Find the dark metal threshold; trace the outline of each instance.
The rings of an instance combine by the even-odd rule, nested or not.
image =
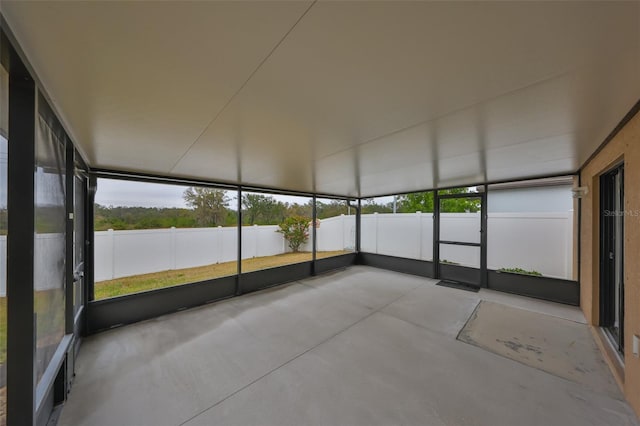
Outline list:
[[[449,280],[440,280],[436,285],[448,287],[467,291],[476,292],[480,291],[480,286]]]
[[[55,406],[50,416],[46,425],[47,426],[57,426],[59,419],[61,415],[64,404],[65,403],[62,403]]]
[[[625,366],[624,359],[612,342],[608,332],[604,327],[594,327],[595,334],[597,335],[598,346],[601,352],[605,355],[604,358],[608,360],[607,365],[611,371],[617,384],[622,392],[624,392],[625,372]]]

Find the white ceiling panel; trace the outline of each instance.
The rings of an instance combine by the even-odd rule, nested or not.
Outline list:
[[[640,97],[640,2],[367,2],[214,2],[70,3],[53,1],[41,3],[3,3],[3,12],[92,166],[338,195],[365,196],[571,172],[575,172]]]
[[[311,2],[194,2],[48,1],[44,2],[2,1],[2,11],[51,97],[93,166],[166,174],[307,9]]]

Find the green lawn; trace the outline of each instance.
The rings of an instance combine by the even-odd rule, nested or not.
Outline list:
[[[37,317],[36,326],[38,343],[38,347],[44,347],[59,342],[65,334],[65,292],[61,289],[48,290],[36,291],[34,295],[35,312]]]
[[[46,345],[60,339],[64,333],[64,293],[60,290],[35,291],[35,311],[37,314],[37,335],[39,344]],[[6,363],[7,330],[7,297],[0,297],[0,366]]]
[[[202,281],[209,279],[233,275],[237,273],[237,261],[216,264],[191,268],[165,271],[120,278],[106,281],[96,282],[94,290],[95,299],[97,300],[177,285]],[[242,259],[242,272],[249,272],[284,265],[303,262],[312,260],[312,254],[308,252],[300,252],[296,253],[287,253],[279,255]],[[317,252],[317,258],[324,258],[349,253],[348,251]]]
[[[5,364],[6,360],[7,332],[7,297],[0,297],[0,365]]]

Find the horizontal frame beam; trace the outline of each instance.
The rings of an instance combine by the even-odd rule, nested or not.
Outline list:
[[[464,242],[458,241],[454,241],[440,240],[436,242],[439,244],[454,245],[463,246],[478,247],[482,247],[481,243]]]
[[[359,199],[356,197],[352,197],[340,195],[289,190],[251,185],[247,185],[230,182],[211,181],[199,179],[166,176],[134,172],[121,171],[109,169],[91,168],[88,175],[98,178],[124,180],[175,185],[209,187],[223,189],[236,190],[240,188],[245,192],[254,192],[267,194],[288,195],[292,196],[311,197],[323,198],[342,201]]]
[[[438,197],[440,200],[447,199],[455,199],[470,198],[474,198],[481,199],[483,195],[481,194],[483,193],[465,193],[461,194],[439,194]],[[440,191],[442,190],[437,190]]]
[[[501,184],[524,181],[532,181],[553,178],[575,176],[579,176],[579,170],[577,171],[568,171],[564,173],[560,173],[537,175],[512,179],[495,180],[484,182],[478,182],[470,184],[439,187],[434,187],[426,189],[397,193],[399,192],[391,193],[385,193],[377,195],[360,196],[361,199],[369,198],[386,197],[397,195],[404,195],[453,189],[464,187],[468,187]],[[444,197],[444,194],[439,197]]]
[[[132,172],[103,168],[89,168],[89,175],[101,178],[130,180],[179,185],[185,185],[234,189],[241,187],[243,191],[298,196],[323,198],[337,200],[359,200],[367,198],[387,197],[397,195],[404,195],[427,192],[439,191],[463,187],[484,186],[486,183],[479,182],[466,185],[460,185],[426,189],[399,193],[387,193],[364,196],[355,196],[317,192],[312,192],[289,190],[265,186],[247,185],[241,183],[189,178],[175,176],[165,176],[149,173]],[[487,181],[486,185],[502,184],[523,181],[534,181],[540,179],[574,176],[578,176],[579,171],[569,171],[565,173],[530,176],[514,179]],[[441,194],[438,198],[465,198],[467,194]],[[482,193],[469,193],[470,198],[480,197]]]

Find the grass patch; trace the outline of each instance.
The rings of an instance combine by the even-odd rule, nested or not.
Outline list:
[[[95,283],[94,294],[96,300],[178,285],[196,282],[233,275],[237,274],[237,261],[232,261],[198,267],[165,271],[119,278]],[[312,261],[312,252],[299,252],[297,253],[287,253],[278,255],[252,258],[242,260],[242,272],[250,272],[290,264]],[[351,253],[348,251],[328,251],[326,252],[317,252],[317,259]]]
[[[59,342],[65,334],[65,293],[63,289],[46,290],[36,291],[34,295],[34,301],[36,317],[36,325],[38,344],[40,348]]]
[[[64,333],[64,323],[65,319],[64,310],[64,293],[60,290],[36,291],[34,295],[35,311],[37,314],[37,330],[38,346],[43,346],[60,339]],[[6,363],[7,331],[7,297],[0,297],[0,366]]]
[[[4,365],[6,362],[7,332],[7,297],[0,297],[0,365]]]

